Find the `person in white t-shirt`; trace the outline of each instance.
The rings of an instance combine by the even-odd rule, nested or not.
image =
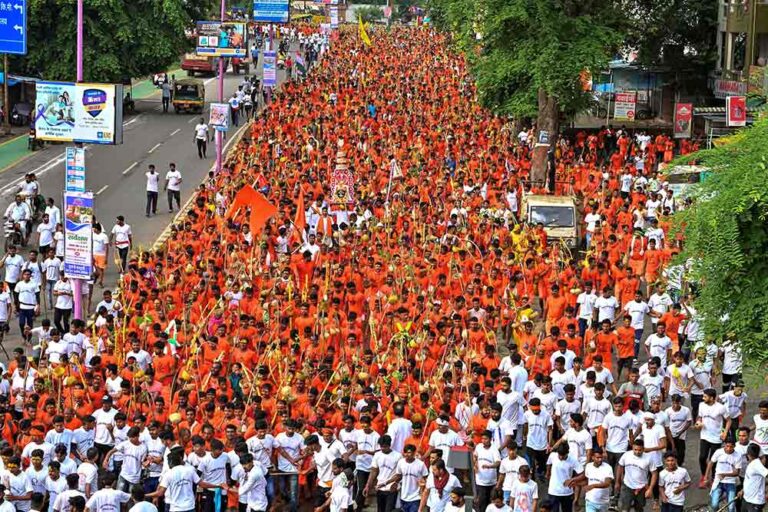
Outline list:
[[[585,508],[586,512],[607,512],[610,501],[610,492],[613,481],[614,474],[613,469],[610,465],[604,462],[604,453],[601,448],[597,447],[591,452],[591,462],[585,465],[584,470],[584,478],[587,484],[581,489],[585,496]]]
[[[716,390],[709,388],[704,391],[704,402],[700,405],[694,428],[701,430],[699,445],[699,464],[702,477],[699,482],[699,488],[706,488],[705,473],[711,456],[720,448],[731,426],[731,419],[726,408],[723,404],[716,401]]]
[[[555,501],[558,507],[565,511],[572,510],[574,499],[574,488],[582,476],[584,470],[583,466],[574,455],[570,453],[570,449],[568,444],[560,444],[549,456],[547,463],[547,478],[549,482],[548,491],[549,499]]]
[[[388,483],[399,483],[399,492],[398,496],[401,504],[401,509],[405,512],[412,510],[417,510],[421,499],[421,487],[429,473],[427,468],[423,461],[415,457],[416,453],[416,447],[410,443],[404,446],[403,457],[397,462],[394,473]]]
[[[692,482],[688,472],[684,467],[679,467],[677,458],[674,452],[667,452],[664,456],[664,468],[659,475],[659,490],[661,502],[661,508],[662,512],[682,512],[686,496],[686,491],[690,486]]]
[[[117,511],[122,510],[122,504],[126,503],[131,499],[131,495],[125,492],[113,489],[115,478],[114,474],[107,472],[102,477],[102,488],[93,494],[86,503],[86,512],[97,512],[103,510],[113,510]]]
[[[196,496],[194,490],[195,485],[200,488],[209,490],[219,488],[226,492],[228,488],[227,483],[211,483],[202,480],[193,466],[183,462],[183,454],[173,451],[167,456],[170,470],[163,473],[156,491],[145,496],[149,498],[155,498],[164,497],[169,512],[186,512],[194,510],[196,505]]]
[[[175,201],[179,210],[181,209],[180,201],[181,197],[180,193],[182,181],[183,181],[181,173],[177,169],[175,163],[169,163],[169,169],[166,174],[164,189],[167,193],[168,204],[169,208],[169,213],[173,213],[173,204],[175,199]]]
[[[129,251],[132,247],[132,234],[131,227],[125,221],[125,217],[119,214],[116,218],[116,224],[114,225],[109,238],[111,244],[113,244],[119,255],[119,262],[118,269],[122,275],[127,267],[127,259]]]
[[[156,171],[155,165],[150,164],[146,173],[145,172],[146,180],[146,206],[145,213],[146,217],[150,217],[152,215],[157,214],[157,207],[159,188],[159,183],[160,175]]]
[[[373,457],[371,464],[371,472],[364,493],[365,496],[371,496],[375,493],[377,503],[379,507],[387,510],[394,508],[398,495],[393,478],[398,464],[403,456],[398,452],[391,449],[392,441],[389,435],[383,435],[379,440],[380,451],[376,452]]]
[[[658,476],[656,471],[652,468],[650,459],[644,452],[644,443],[642,439],[638,438],[633,441],[632,449],[623,454],[619,460],[615,482],[615,494],[619,494],[619,512],[627,512],[632,508],[636,510],[643,510],[647,499],[651,498],[653,494],[653,489],[656,485]]]
[[[492,491],[496,488],[498,471],[501,461],[501,455],[498,449],[491,443],[492,435],[491,431],[486,430],[481,433],[481,443],[476,446],[472,455],[473,459],[473,467],[475,471],[476,492],[477,510],[484,510],[490,504]]]
[[[758,445],[751,443],[747,449],[747,456],[748,462],[745,472],[743,482],[743,495],[742,512],[759,512],[763,510],[766,502],[766,491],[765,486],[768,475],[768,470],[760,459],[761,451]]]
[[[207,150],[207,143],[209,128],[204,119],[200,117],[200,121],[195,127],[195,135],[194,140],[197,146],[198,154],[199,158],[203,159],[207,158],[206,152]]]
[[[538,485],[531,480],[531,468],[527,465],[522,465],[519,469],[518,477],[512,485],[508,496],[505,490],[505,502],[509,503],[514,512],[536,512],[538,503]]]
[[[715,510],[720,508],[720,499],[724,497],[730,512],[736,512],[737,485],[742,467],[742,456],[735,451],[735,440],[731,437],[727,437],[723,443],[723,447],[715,451],[708,463],[704,480],[709,484],[711,481],[710,502],[710,507]]]
[[[457,496],[463,498],[463,490],[460,482],[456,476],[449,473],[442,458],[439,458],[433,462],[422,493],[422,498],[420,506],[420,510],[427,510],[426,506],[430,512],[444,512],[466,510],[463,508],[450,508],[452,500],[451,496],[454,491],[458,492]],[[443,482],[443,485],[438,485],[438,482]]]
[[[41,223],[37,226],[36,231],[38,234],[38,238],[39,254],[43,256],[47,254],[48,250],[52,245],[54,241],[53,236],[56,226],[50,219],[49,214],[44,214]]]

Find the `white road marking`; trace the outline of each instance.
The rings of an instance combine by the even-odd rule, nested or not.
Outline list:
[[[196,120],[197,122],[197,118],[193,117],[191,119],[186,122],[189,124],[191,124],[195,122]]]
[[[97,191],[95,195],[99,195],[106,190],[109,186],[110,185],[106,185]]]
[[[151,148],[148,152],[150,154],[152,153],[162,145],[162,143],[157,143],[156,145]]]
[[[179,129],[177,129],[170,134],[170,136],[173,136],[181,131],[180,127]]]
[[[138,115],[128,121],[123,122],[123,126],[127,126],[137,121],[141,116],[141,114]]]
[[[138,165],[138,162],[135,162],[121,173],[124,175],[125,175]]]

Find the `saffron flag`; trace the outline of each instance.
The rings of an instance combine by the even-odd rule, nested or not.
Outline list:
[[[256,233],[260,232],[270,217],[277,213],[278,208],[272,204],[260,193],[255,190],[249,185],[245,185],[237,193],[229,209],[228,218],[236,216],[239,211],[244,208],[250,208],[249,226],[252,232]]]
[[[370,47],[371,45],[371,41],[366,31],[365,26],[363,23],[361,16],[359,14],[358,18],[359,22],[359,35],[364,44]]]

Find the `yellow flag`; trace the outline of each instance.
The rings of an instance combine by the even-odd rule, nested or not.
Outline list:
[[[370,47],[371,45],[371,41],[365,29],[361,16],[359,14],[358,18],[359,22],[359,35],[364,44]]]

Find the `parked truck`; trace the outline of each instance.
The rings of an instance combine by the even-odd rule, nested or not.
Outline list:
[[[218,67],[218,58],[211,56],[200,56],[193,53],[189,53],[184,56],[181,64],[181,68],[186,71],[188,76],[195,76],[196,73],[199,73],[211,75],[216,74]]]

